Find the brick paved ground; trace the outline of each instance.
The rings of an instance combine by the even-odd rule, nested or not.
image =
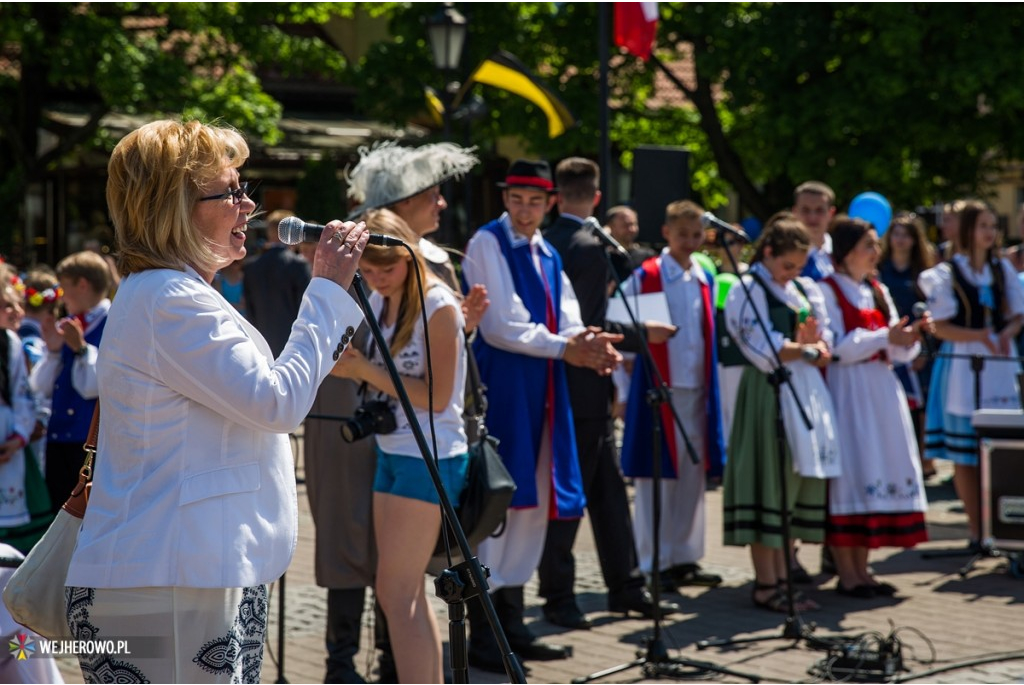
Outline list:
[[[803,617],[819,625],[814,635],[838,633],[849,637],[873,630],[888,636],[894,624],[904,645],[905,665],[912,674],[974,658],[1024,649],[1021,630],[1024,620],[1024,580],[1010,577],[1003,559],[985,559],[963,580],[957,572],[967,557],[922,560],[920,550],[957,548],[965,543],[965,518],[948,481],[948,468],[929,482],[929,525],[932,541],[915,551],[882,550],[871,555],[873,569],[901,589],[896,598],[865,600],[843,597],[834,593],[835,579],[821,578],[807,591],[825,607]],[[778,636],[786,616],[755,608],[750,601],[752,574],[747,550],[721,545],[720,492],[710,492],[707,501],[709,525],[705,567],[726,578],[718,589],[683,588],[681,595],[671,597],[682,605],[684,613],[667,618],[662,635],[673,657],[696,660],[758,676],[764,682],[814,682],[807,669],[825,656],[802,643],[778,639],[698,652],[694,643],[709,637]],[[565,682],[631,660],[653,629],[649,621],[619,620],[605,612],[603,588],[589,527],[584,525],[577,543],[578,574],[577,587],[581,608],[595,620],[592,631],[565,631],[543,621],[534,581],[526,589],[528,620],[537,633],[575,648],[574,658],[559,662],[530,662],[529,682]],[[323,682],[325,590],[315,586],[312,568],[313,530],[303,486],[300,482],[300,533],[298,550],[286,580],[286,637],[284,678],[290,683]],[[1024,683],[1024,660],[1018,659],[962,668],[921,678],[914,682],[963,683]],[[277,589],[275,585],[269,647],[264,664],[263,683],[277,682]],[[635,668],[598,682],[643,682],[651,679]],[[812,572],[818,569],[819,546],[806,546],[800,553],[801,562]],[[508,682],[503,676],[471,670],[472,683]],[[68,682],[82,682],[73,662],[61,661],[61,668]],[[434,602],[443,635],[447,635],[447,608],[436,598]],[[372,655],[365,648],[357,658],[363,673],[373,671]],[[930,656],[929,644],[934,646],[937,662],[932,667],[922,662]],[[718,682],[744,682],[743,678],[715,675]],[[364,646],[373,631],[368,621],[364,626]]]

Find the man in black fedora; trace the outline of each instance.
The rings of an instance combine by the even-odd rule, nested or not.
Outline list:
[[[540,227],[554,203],[556,191],[549,166],[545,161],[516,160],[500,186],[506,213],[477,230],[467,247],[462,269],[467,284],[484,284],[492,303],[481,319],[473,349],[488,396],[487,428],[500,442],[499,451],[517,487],[502,535],[481,542],[477,558],[492,571],[488,583],[496,610],[514,651],[525,660],[567,658],[569,649],[537,641],[523,622],[523,586],[539,565],[548,518],[579,519],[585,506],[565,370],[566,365],[585,367],[607,376],[622,359],[612,346],[622,338],[582,325],[578,301],[556,250],[541,236]],[[471,624],[470,665],[501,672],[502,659],[478,601],[468,602]]]

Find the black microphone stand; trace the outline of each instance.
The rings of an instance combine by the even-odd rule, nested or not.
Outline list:
[[[770,345],[775,363],[774,369],[767,377],[773,391],[775,406],[775,458],[781,493],[782,534],[783,550],[786,569],[785,585],[788,609],[787,617],[780,633],[774,635],[722,640],[702,640],[697,643],[698,649],[779,639],[805,641],[813,648],[826,650],[835,645],[836,641],[846,639],[839,637],[819,637],[811,635],[816,627],[813,623],[805,623],[797,610],[792,578],[792,559],[790,521],[791,515],[788,504],[787,480],[785,467],[786,439],[781,403],[781,389],[783,384],[788,385],[807,431],[812,430],[812,425],[792,384],[789,370],[784,366],[778,351]],[[737,261],[725,244],[725,230],[716,230],[716,238],[728,258],[754,314],[764,338],[770,339],[769,330],[758,308],[754,305],[749,286],[739,273]]]
[[[661,635],[660,584],[660,533],[662,417],[661,407],[667,405],[685,444],[686,450],[692,462],[698,465],[699,459],[672,403],[669,389],[655,364],[646,336],[615,277],[615,289],[624,304],[631,323],[640,334],[642,359],[645,364],[650,388],[645,396],[652,413],[652,506],[653,510],[652,525],[653,538],[652,561],[652,575],[654,579],[651,589],[653,614],[652,619],[653,635],[644,640],[645,649],[637,651],[637,659],[575,679],[572,683],[585,683],[634,668],[641,668],[645,677],[702,678],[713,672],[737,677],[760,683],[760,677],[732,670],[707,662],[671,657]],[[614,266],[609,253],[605,249],[605,257],[608,262],[609,273],[614,275]]]
[[[526,683],[526,678],[520,662],[513,652],[501,625],[488,592],[484,568],[473,554],[454,508],[449,499],[425,438],[386,342],[368,301],[361,275],[357,273],[353,279],[354,290],[373,338],[406,416],[439,498],[443,514],[442,528],[446,525],[454,536],[465,561],[443,571],[435,581],[435,593],[449,606],[449,639],[451,668],[454,683],[468,683],[468,654],[465,627],[465,601],[474,597],[479,598],[501,651],[506,673],[512,683]]]

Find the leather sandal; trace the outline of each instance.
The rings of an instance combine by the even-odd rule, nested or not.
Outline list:
[[[784,613],[788,612],[788,604],[784,592],[781,591],[778,584],[765,584],[755,582],[751,596],[753,604],[757,607],[771,611]],[[757,592],[765,592],[769,590],[773,593],[766,599],[758,601]]]

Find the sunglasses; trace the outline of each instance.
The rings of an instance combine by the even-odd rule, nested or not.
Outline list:
[[[224,193],[199,198],[199,201],[219,200],[230,197],[233,205],[238,205],[247,193],[249,186],[249,182],[241,182],[238,188]]]

